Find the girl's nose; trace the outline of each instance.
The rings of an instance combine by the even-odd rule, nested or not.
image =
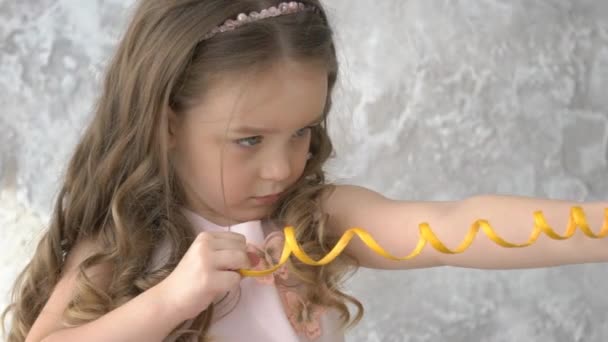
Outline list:
[[[283,180],[289,177],[291,170],[290,159],[286,156],[277,156],[275,155],[262,165],[261,178],[279,181]]]

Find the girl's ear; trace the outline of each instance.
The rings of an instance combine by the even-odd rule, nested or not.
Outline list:
[[[177,142],[176,143],[177,137],[177,133],[179,125],[179,120],[175,112],[169,107],[167,110],[168,116],[167,128],[168,130],[167,134],[168,140],[168,149],[172,149],[176,146]]]

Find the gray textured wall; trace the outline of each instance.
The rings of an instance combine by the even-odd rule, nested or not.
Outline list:
[[[339,158],[329,165],[332,178],[370,187],[392,198],[430,200],[458,199],[481,193],[529,195],[560,199],[587,200],[607,199],[608,35],[608,2],[601,0],[479,0],[475,1],[421,0],[334,0],[326,2],[335,23],[343,74],[338,88],[332,128]],[[49,214],[59,175],[89,114],[98,86],[99,74],[125,24],[125,10],[133,1],[111,0],[0,0],[0,226],[3,232],[0,242],[0,304],[6,304],[5,294],[17,271],[24,265]],[[489,271],[449,268],[397,272],[361,270],[351,281],[352,290],[366,305],[367,317],[349,336],[351,341],[608,341],[608,305],[606,264],[592,264],[533,270]]]

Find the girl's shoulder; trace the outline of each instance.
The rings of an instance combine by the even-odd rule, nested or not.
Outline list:
[[[74,244],[67,254],[62,269],[62,274],[45,305],[37,318],[28,334],[28,339],[37,340],[49,335],[58,330],[65,328],[62,323],[63,317],[62,313],[64,312],[74,297],[78,287],[78,275],[81,264],[88,258],[99,252],[99,246],[94,239],[83,239]],[[112,266],[108,263],[100,263],[85,270],[85,274],[91,282],[101,290],[106,291],[109,286],[112,274]]]

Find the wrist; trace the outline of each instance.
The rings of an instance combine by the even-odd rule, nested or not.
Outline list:
[[[163,280],[148,290],[155,299],[156,307],[157,312],[162,316],[163,316],[176,326],[181,323],[191,318],[189,314],[177,302],[175,298],[175,294],[167,287],[165,282]]]

